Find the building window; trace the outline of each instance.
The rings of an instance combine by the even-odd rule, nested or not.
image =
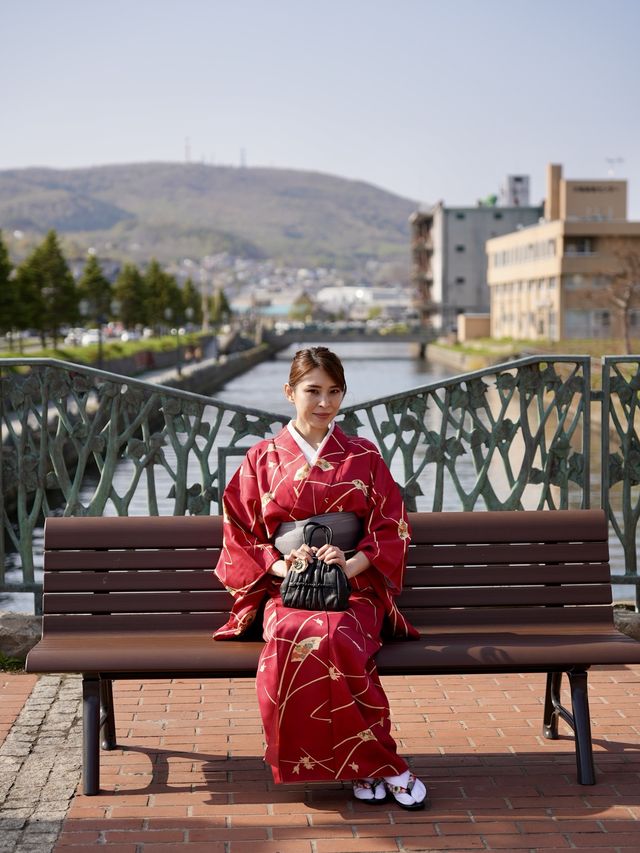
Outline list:
[[[461,276],[457,276],[455,280],[456,285],[464,285],[466,281],[465,277]]]
[[[563,277],[563,283],[565,291],[574,291],[581,290],[585,285],[584,277],[580,274],[575,274],[571,275],[567,275]]]
[[[465,251],[465,246],[462,244],[457,244],[456,247],[456,252],[461,253]]]
[[[455,215],[457,220],[464,220],[465,218],[465,213],[461,212],[457,212]]]
[[[494,219],[499,220],[503,218],[503,214],[500,212],[494,212]]]
[[[588,338],[592,336],[591,319],[591,314],[589,311],[568,309],[564,315],[564,336],[570,338]]]
[[[576,236],[567,241],[565,245],[565,255],[574,255],[593,254],[593,240],[589,237],[582,237]]]

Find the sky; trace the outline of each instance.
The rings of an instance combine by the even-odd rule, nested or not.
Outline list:
[[[469,205],[499,190],[506,174],[530,174],[532,204],[544,199],[546,163],[562,163],[566,178],[626,178],[629,182],[629,217],[640,220],[640,2],[636,0],[0,0],[3,39],[0,54],[0,170],[37,165],[62,168],[132,162],[164,161],[276,167],[318,171],[370,183],[428,206],[439,199],[452,206]]]

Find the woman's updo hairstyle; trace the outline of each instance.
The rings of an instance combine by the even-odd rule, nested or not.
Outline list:
[[[289,377],[289,385],[293,388],[303,379],[306,374],[317,368],[322,369],[345,394],[347,389],[343,366],[338,356],[326,347],[321,346],[304,349],[296,352],[291,365]]]

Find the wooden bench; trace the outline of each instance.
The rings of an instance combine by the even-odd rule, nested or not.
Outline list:
[[[417,513],[410,516],[413,537],[400,606],[421,633],[420,641],[388,642],[376,658],[382,675],[434,675],[484,673],[547,673],[543,736],[557,739],[559,716],[574,730],[579,783],[595,784],[586,675],[590,665],[640,663],[640,643],[621,634],[614,628],[608,559],[607,522],[601,510],[450,513]],[[114,679],[254,677],[262,643],[259,639],[215,642],[210,633],[226,620],[231,600],[212,572],[218,558],[222,534],[221,517],[50,518],[46,521],[43,636],[26,659],[28,672],[75,672],[83,674],[83,755],[84,793],[98,794],[100,731],[104,750],[116,747],[116,733],[111,686]],[[569,675],[572,713],[559,702],[562,673]]]

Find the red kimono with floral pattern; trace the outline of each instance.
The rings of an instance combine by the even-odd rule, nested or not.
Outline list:
[[[383,628],[392,636],[410,638],[418,636],[395,605],[395,597],[401,589],[410,533],[401,494],[377,448],[367,439],[347,436],[337,425],[311,466],[287,429],[251,448],[224,493],[224,546],[215,572],[236,599],[228,622],[213,635],[218,640],[239,636],[251,625],[264,600],[264,647],[258,667],[257,692],[267,742],[266,757],[278,782],[331,780],[396,775],[407,769],[390,734],[389,706],[377,673],[374,657],[380,647]],[[284,607],[278,592],[280,580],[267,571],[282,556],[271,543],[280,524],[338,511],[355,513],[362,521],[362,537],[355,549],[366,554],[372,566],[353,578],[348,610],[339,612],[304,611]]]

